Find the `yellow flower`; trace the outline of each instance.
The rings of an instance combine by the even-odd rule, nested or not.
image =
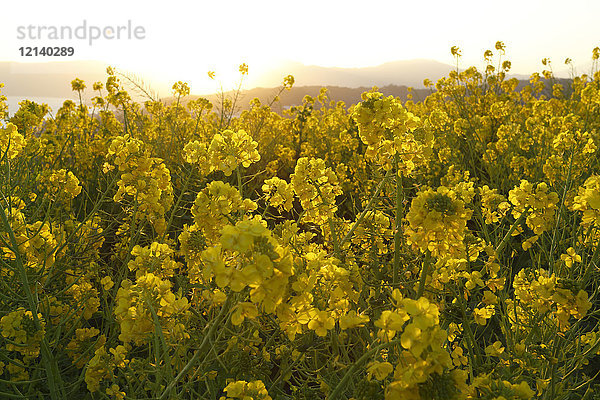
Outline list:
[[[109,352],[113,355],[114,359],[114,365],[120,368],[125,368],[126,364],[128,361],[126,358],[127,350],[124,346],[120,345],[113,349],[113,348],[109,349]]]
[[[401,331],[403,327],[405,322],[409,320],[410,318],[406,312],[401,312],[403,313],[388,310],[384,310],[379,319],[375,322],[375,326],[381,329],[382,331],[381,333],[386,335],[390,341],[395,335],[397,331]]]
[[[291,90],[295,82],[295,79],[293,75],[288,75],[284,78],[283,82],[283,86],[284,86],[286,90]]]
[[[563,260],[568,268],[572,267],[574,262],[581,263],[582,259],[580,255],[576,254],[575,249],[574,251],[573,247],[569,247],[567,250],[567,254],[562,254],[561,256],[561,260]]]
[[[505,197],[498,193],[498,189],[491,189],[485,184],[480,190],[482,210],[482,213],[485,219],[485,224],[490,224],[499,222],[501,218],[505,216],[510,204],[506,201]]]
[[[0,128],[0,159],[4,156],[5,152],[8,156],[8,159],[15,159],[26,145],[26,141],[22,135],[18,131],[17,126],[9,122],[5,128]]]
[[[111,278],[110,276],[105,276],[105,277],[101,279],[100,283],[105,291],[107,291],[111,289],[114,285],[114,283]]]
[[[369,92],[362,95],[363,101],[354,107],[352,115],[356,121],[361,139],[367,146],[365,154],[367,158],[373,160],[386,170],[393,169],[393,158],[398,156],[402,162],[398,167],[398,173],[407,175],[413,172],[419,164],[423,163],[427,152],[427,140],[421,141],[415,139],[413,132],[420,124],[420,119],[404,108],[400,100],[392,96],[384,97],[380,92]]]
[[[325,224],[332,215],[337,209],[335,198],[342,193],[337,176],[330,167],[326,167],[324,160],[319,158],[312,158],[302,157],[297,161],[294,172],[291,176],[291,182],[294,192],[298,197],[305,212],[303,218],[303,222],[313,222],[319,225]]]
[[[587,312],[592,306],[588,299],[588,295],[586,291],[580,290],[575,298],[575,302],[576,306],[574,310],[571,310],[571,313],[575,318],[580,319],[584,317],[587,313]]]
[[[233,325],[239,325],[243,322],[245,318],[252,319],[256,318],[258,315],[258,310],[253,303],[245,302],[241,302],[236,305],[234,309],[233,313],[231,317],[231,321]]]
[[[482,302],[487,305],[493,305],[497,304],[499,298],[490,291],[486,290],[487,291],[484,291]]]
[[[407,218],[409,225],[405,232],[408,243],[419,249],[423,252],[430,251],[433,256],[438,257],[449,255],[457,255],[461,253],[464,247],[463,242],[466,230],[466,224],[473,211],[464,208],[464,202],[458,198],[455,192],[441,185],[435,192],[431,189],[420,192],[412,202]]]
[[[382,362],[375,361],[368,364],[367,369],[367,379],[370,380],[373,375],[376,379],[380,381],[386,378],[393,370],[393,365],[388,362]]]
[[[323,337],[327,335],[327,331],[332,329],[335,325],[335,320],[331,316],[329,312],[320,310],[314,310],[309,313],[311,318],[308,324],[308,328],[314,330],[317,335]]]
[[[110,385],[112,386],[106,389],[106,394],[118,400],[120,400],[124,399],[126,395],[125,392],[122,392],[117,384]]]
[[[439,311],[437,306],[424,297],[422,297],[417,300],[407,298],[401,300],[401,304],[404,310],[409,314],[413,324],[421,329],[426,329],[434,327],[435,325],[439,323]]]
[[[453,364],[456,366],[466,365],[468,364],[468,360],[466,356],[464,355],[464,351],[462,347],[458,346],[452,351],[451,356],[453,360]]]
[[[520,399],[524,400],[528,400],[535,396],[536,392],[531,389],[528,384],[524,381],[523,381],[516,385],[512,385],[512,389],[516,392],[515,393],[519,398]]]
[[[72,358],[74,365],[81,369],[91,359],[90,350],[90,346],[94,351],[105,344],[106,338],[103,334],[98,339],[92,340],[95,337],[101,332],[95,328],[84,328],[75,330],[75,338],[72,339],[67,346],[68,355]]]
[[[494,306],[486,306],[482,308],[475,308],[473,312],[473,316],[476,323],[480,325],[485,325],[487,324],[487,320],[492,317],[495,313],[495,309]]]
[[[491,355],[489,356],[494,356],[498,357],[499,356],[503,353],[505,349],[500,341],[497,341],[490,345],[485,348],[486,354]]]
[[[515,218],[519,218],[522,213],[529,208],[526,220],[526,224],[534,231],[535,235],[539,235],[551,228],[554,218],[554,213],[559,199],[557,192],[550,192],[546,183],[542,182],[537,184],[535,188],[531,183],[526,180],[521,180],[520,185],[516,187],[509,192],[509,200],[514,206],[512,213]]]
[[[86,87],[83,80],[77,78],[71,82],[73,92],[74,91],[83,91]]]
[[[262,381],[258,380],[249,382],[241,380],[229,383],[224,390],[227,394],[227,399],[257,400],[272,400]]]
[[[420,395],[418,386],[414,385],[415,386],[408,387],[406,383],[400,380],[392,382],[386,387],[385,392],[385,400],[422,400]]]
[[[41,329],[37,329],[33,313],[21,307],[16,310],[9,313],[0,319],[0,331],[3,337],[10,341],[5,345],[7,351],[16,351],[25,356],[34,358],[39,356],[41,341],[45,334],[45,322],[42,318],[41,312],[36,315]]]
[[[369,321],[369,317],[365,315],[358,315],[355,310],[351,310],[347,314],[340,317],[339,325],[340,323],[340,329],[344,330],[352,328],[357,327],[363,326],[365,323]]]
[[[261,159],[260,155],[256,149],[258,144],[252,137],[243,130],[234,131],[232,130],[225,130],[214,136],[209,146],[208,151],[211,158],[211,164],[213,168],[224,172],[226,176],[230,176],[234,169],[236,169],[240,164],[247,167]]]
[[[247,386],[247,382],[245,381],[237,381],[229,384],[228,383],[227,387],[223,390],[227,392],[228,397],[235,398],[242,398],[242,395],[245,390]]]
[[[261,190],[266,193],[270,205],[274,207],[283,207],[286,211],[290,211],[293,206],[293,201],[294,197],[293,186],[282,179],[275,177],[264,181],[264,183]]]
[[[472,290],[478,286],[482,287],[486,286],[481,278],[481,272],[477,271],[474,271],[470,273],[465,273],[465,277],[469,279],[465,282],[465,286],[468,291]]]
[[[65,168],[57,171],[53,171],[47,178],[47,185],[49,192],[59,200],[68,201],[78,196],[81,192],[82,188],[78,179],[71,171],[66,171]]]
[[[101,381],[109,377],[111,373],[111,365],[110,358],[106,352],[106,349],[102,346],[96,350],[94,355],[87,365],[85,373],[85,381],[90,392],[95,392],[99,390]]]
[[[212,166],[210,163],[210,155],[208,151],[208,146],[204,143],[196,140],[190,142],[186,144],[183,150],[184,152],[184,157],[185,161],[191,164],[194,164],[198,166],[201,174],[206,175],[212,170]]]
[[[407,325],[403,332],[401,336],[401,344],[405,349],[409,350],[414,347],[412,346],[422,341],[422,330],[416,324],[410,323],[412,324]],[[420,352],[417,352],[416,356],[420,356]]]

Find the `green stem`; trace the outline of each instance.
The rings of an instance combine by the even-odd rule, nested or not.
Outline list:
[[[328,400],[334,400],[340,397],[342,391],[347,388],[347,383],[359,367],[370,358],[374,354],[385,348],[391,347],[401,342],[399,338],[386,343],[384,343],[368,351],[361,357],[351,366],[332,392],[328,398]]]
[[[476,343],[475,338],[470,325],[470,321],[467,317],[466,311],[466,307],[464,301],[462,288],[459,287],[459,292],[457,296],[458,301],[463,321],[463,328],[466,334],[466,336],[469,342],[468,350],[471,361],[469,365],[471,376],[474,377],[474,371],[478,365],[478,361],[477,354],[475,354],[475,349]]]
[[[239,164],[236,168],[237,181],[238,185],[238,190],[239,192],[241,197],[243,198],[243,191],[242,178],[240,169],[241,169],[240,165]]]
[[[572,170],[574,155],[574,151],[572,150],[570,159],[568,172],[562,196],[560,201],[560,205],[557,216],[555,226],[553,230],[552,242],[550,246],[549,259],[550,272],[553,272],[554,266],[554,252],[556,245],[556,236],[560,226],[561,218],[565,204],[566,195],[571,184],[571,178]]]
[[[517,227],[523,220],[526,216],[530,208],[529,205],[521,214],[519,217],[511,227],[495,250],[495,254],[498,256],[500,252],[501,252],[508,242],[509,238],[510,240],[511,235]]]
[[[429,250],[427,250],[423,264],[419,285],[416,297],[417,301],[423,294],[427,278],[427,276],[429,273],[429,269],[431,262],[431,254]]]
[[[0,216],[8,234],[11,244],[10,250],[15,254],[16,262],[20,277],[21,283],[26,294],[29,310],[31,311],[33,320],[36,330],[41,331],[42,329],[41,323],[38,317],[38,304],[36,300],[36,296],[32,293],[26,269],[20,254],[19,249],[14,232],[11,227],[3,207],[0,207]],[[51,398],[57,400],[65,398],[64,393],[64,389],[62,385],[62,381],[56,360],[53,356],[45,336],[41,340],[40,347],[42,358],[47,375]]]
[[[398,154],[394,154],[394,169],[396,172],[396,211],[395,215],[396,223],[396,227],[394,242],[394,258],[393,269],[392,284],[396,286],[399,280],[400,252],[402,241],[402,229],[403,207],[403,203],[404,199],[403,194],[403,187],[402,176],[399,170],[399,158]]]
[[[176,212],[179,208],[179,205],[182,200],[189,185],[194,169],[195,168],[191,167],[188,175],[185,182],[180,194],[175,204],[172,208],[170,215],[169,220],[166,225],[165,231],[163,233],[161,238],[161,242],[163,242],[166,236],[173,221]]]
[[[340,244],[338,240],[337,233],[335,229],[333,218],[335,213],[331,213],[328,219],[328,222],[331,233],[333,244],[335,257],[339,260],[343,260]],[[318,195],[326,206],[330,206],[329,202],[326,202],[318,184],[314,184],[314,186],[318,194]]]
[[[363,221],[368,211],[372,209],[373,205],[377,199],[379,194],[383,187],[385,183],[391,174],[391,169],[380,182],[375,190],[374,194],[373,194],[365,208],[356,220],[348,232],[341,240],[339,244],[341,248],[345,242],[349,240],[352,236],[354,232]]]
[[[196,363],[200,359],[200,355],[206,354],[211,343],[212,338],[221,325],[229,309],[229,305],[231,301],[231,293],[225,302],[216,318],[213,320],[211,325],[200,346],[189,361],[171,383],[166,388],[158,400],[164,400],[168,398],[169,394],[175,386]]]

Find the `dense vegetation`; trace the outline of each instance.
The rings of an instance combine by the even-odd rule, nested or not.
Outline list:
[[[531,76],[530,85],[517,90],[518,80],[505,78],[511,63],[503,60],[504,45],[498,41],[495,51],[485,51],[486,69],[457,71],[429,86],[433,92],[422,102],[405,101],[372,91],[363,94],[363,102],[349,107],[329,100],[326,91],[280,114],[256,100],[238,116],[235,99],[185,101],[190,91],[185,83],[174,84],[175,102],[133,102],[111,69],[106,83],[93,83],[93,108],[69,101],[52,117],[47,107],[25,100],[10,119],[0,98],[0,398],[176,399],[545,399],[600,399],[600,267],[600,73],[597,69],[600,49],[593,50],[594,73],[573,78],[569,87],[556,83],[550,69]],[[90,88],[76,78],[72,89],[81,94]],[[281,90],[293,86],[293,78],[287,77]]]

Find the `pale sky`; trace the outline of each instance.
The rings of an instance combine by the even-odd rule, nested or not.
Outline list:
[[[453,64],[449,48],[455,44],[462,49],[461,67],[483,66],[483,52],[494,47],[496,40],[503,40],[507,47],[506,58],[512,61],[513,73],[529,75],[542,70],[541,59],[548,56],[553,62],[553,68],[558,75],[569,76],[563,60],[572,58],[579,74],[588,72],[593,47],[600,46],[600,1],[580,0],[428,1],[351,1],[308,0],[298,1],[237,1],[171,0],[167,1],[107,0],[91,2],[79,0],[30,1],[6,1],[2,3],[2,22],[0,26],[0,61],[37,62],[63,60],[101,60],[151,79],[159,78],[170,83],[179,80],[190,82],[193,92],[213,91],[217,83],[208,79],[207,71],[215,71],[226,89],[237,79],[237,66],[244,61],[250,66],[247,87],[252,87],[253,75],[287,61],[295,61],[310,65],[349,67],[375,66],[388,61],[422,58]],[[128,21],[145,29],[145,39],[98,39],[90,46],[86,40],[59,40],[17,39],[18,26],[81,26],[84,18],[89,25],[101,27],[126,25]],[[21,57],[19,46],[74,46],[74,57]]]

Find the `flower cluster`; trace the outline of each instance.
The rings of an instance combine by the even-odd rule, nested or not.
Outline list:
[[[67,171],[64,169],[53,171],[46,177],[42,177],[48,192],[51,196],[53,200],[59,201],[68,204],[69,201],[78,196],[81,192],[82,188],[78,179],[71,171]]]
[[[112,379],[115,377],[115,369],[120,368],[125,369],[129,361],[126,358],[127,350],[124,346],[120,345],[114,348],[110,348],[108,353],[106,350],[106,346],[102,346],[95,350],[94,355],[87,364],[84,377],[87,387],[90,392],[95,392],[99,390],[102,381]],[[118,391],[118,386],[113,384],[107,390],[107,394],[114,394],[115,391]]]
[[[482,211],[486,224],[498,223],[500,219],[506,215],[510,206],[505,197],[498,193],[498,189],[490,189],[488,185],[485,185],[480,188]]]
[[[588,228],[591,226],[600,226],[600,176],[596,175],[593,175],[587,178],[583,186],[579,188],[578,194],[574,199],[572,209],[583,212],[581,223],[584,228]]]
[[[525,241],[522,246],[525,250],[529,249],[542,233],[552,228],[554,220],[554,215],[559,198],[557,193],[549,191],[548,185],[543,182],[539,183],[535,186],[526,180],[522,180],[519,186],[512,189],[509,193],[509,200],[513,206],[512,214],[515,218],[519,218],[523,213],[527,213],[526,220],[526,225],[534,232],[534,236]]]
[[[16,125],[10,123],[5,127],[0,129],[0,159],[6,156],[11,160],[17,157],[26,145],[26,141],[24,137],[19,133]]]
[[[56,252],[59,246],[64,240],[64,231],[46,221],[37,221],[31,224],[27,223],[25,213],[25,203],[17,197],[12,197],[7,200],[10,207],[2,209],[7,216],[8,222],[16,243],[16,249],[10,245],[11,239],[7,229],[0,233],[3,243],[0,247],[0,254],[9,259],[16,259],[17,256],[14,250],[18,250],[22,262],[31,272],[35,271],[40,273],[44,270],[53,266],[58,255]],[[12,269],[8,269],[5,273],[12,274]]]
[[[376,91],[363,94],[363,101],[354,108],[353,115],[357,123],[361,140],[368,146],[365,155],[376,162],[387,170],[393,168],[393,156],[398,155],[403,162],[398,173],[411,174],[417,166],[423,162],[423,143],[417,141],[412,133],[419,125],[420,119],[406,110],[402,105],[400,100],[392,96],[386,97]]]
[[[80,369],[91,360],[92,356],[95,352],[97,350],[104,345],[106,341],[106,337],[102,335],[96,339],[100,332],[97,328],[81,328],[75,330],[75,335],[72,340],[68,343],[67,348],[68,353],[74,365]]]
[[[135,213],[137,219],[147,219],[158,233],[162,234],[166,229],[165,213],[171,206],[173,202],[173,191],[170,173],[161,159],[150,157],[143,142],[126,135],[112,139],[107,156],[112,161],[114,165],[106,164],[105,169],[111,170],[115,165],[120,173],[120,178],[118,182],[118,189],[113,198],[115,202],[120,202],[128,198],[133,201],[129,213]]]
[[[530,308],[542,315],[550,311],[555,318],[555,322],[561,330],[566,330],[570,324],[570,318],[582,319],[587,313],[592,306],[588,299],[588,295],[586,291],[579,289],[576,294],[554,274],[550,274],[546,271],[541,269],[537,270],[533,273],[528,273],[523,269],[516,276],[513,283],[516,298],[520,302],[521,307]]]
[[[183,148],[185,161],[189,163],[197,166],[202,174],[206,175],[211,172],[212,168],[211,162],[211,157],[208,151],[208,146],[204,143],[197,140],[194,140],[185,145],[184,150]]]
[[[200,254],[210,245],[219,243],[222,229],[236,218],[249,212],[254,211],[257,207],[256,203],[248,199],[243,199],[238,190],[230,185],[220,181],[213,181],[198,193],[191,208],[194,224],[183,226],[183,231],[178,238],[181,245],[179,253],[185,256],[188,269],[188,275],[192,282],[197,282],[203,280],[202,275],[203,262]]]
[[[135,284],[128,280],[123,280],[116,296],[116,306],[114,311],[117,321],[120,325],[121,331],[119,338],[125,344],[132,342],[139,345],[147,342],[155,331],[155,320],[160,321],[164,337],[175,341],[188,337],[183,323],[189,304],[187,298],[181,296],[181,292],[176,294],[171,291],[172,283],[151,273],[147,273],[137,278]]]
[[[208,149],[211,158],[211,163],[214,169],[222,171],[228,176],[240,165],[247,167],[260,160],[260,156],[257,150],[257,143],[243,130],[234,131],[230,130],[226,130],[214,136]]]
[[[250,298],[253,303],[258,304],[267,312],[274,312],[276,307],[281,303],[288,279],[292,272],[292,267],[289,252],[276,241],[259,217],[241,221],[233,225],[227,225],[222,229],[220,243],[202,252],[203,268],[202,274],[205,281],[209,281],[213,277],[216,285],[221,289],[228,287],[235,292],[239,292],[250,286]],[[245,307],[245,314],[251,316],[253,311],[250,305],[237,307],[239,322]]]
[[[337,209],[335,201],[336,197],[341,193],[338,180],[334,172],[328,167],[326,167],[324,160],[304,157],[298,160],[294,172],[291,177],[291,183],[295,193],[298,197],[305,212],[303,219],[306,222],[313,222],[318,225],[325,224]]]
[[[293,206],[294,195],[293,186],[284,180],[274,176],[273,178],[265,180],[261,190],[266,194],[270,205],[277,208],[282,208],[289,212]]]
[[[375,325],[380,328],[378,336],[386,340],[391,340],[398,332],[402,332],[400,336],[400,343],[404,350],[400,355],[400,360],[395,368],[392,382],[386,387],[386,398],[395,399],[413,398],[419,399],[420,385],[424,384],[434,374],[441,376],[446,370],[452,367],[452,361],[449,352],[443,347],[447,337],[447,333],[439,327],[439,308],[422,296],[417,300],[403,298],[398,300],[397,309],[390,311],[384,311]]]
[[[128,266],[130,270],[135,272],[137,278],[149,273],[151,273],[158,277],[165,279],[172,277],[174,273],[181,266],[173,259],[175,252],[170,248],[168,244],[164,243],[153,242],[150,246],[144,247],[137,245],[132,249],[131,254],[135,259],[129,261]]]
[[[223,396],[219,400],[235,399],[250,400],[272,400],[262,381],[258,380],[249,382],[245,381],[237,381],[230,383],[225,387],[224,391],[227,392],[227,397]]]
[[[528,400],[533,398],[537,394],[530,387],[525,380],[517,384],[506,380],[492,379],[488,374],[475,378],[473,385],[484,397],[480,398],[503,400]]]
[[[390,238],[392,234],[390,218],[382,212],[377,210],[378,211],[370,211],[365,214],[364,218],[358,226],[352,238],[352,243],[359,245],[365,249],[375,246],[377,249],[378,254],[385,254],[390,250],[386,243],[386,238]]]
[[[66,282],[68,285],[67,294],[71,296],[73,304],[76,305],[77,314],[88,320],[92,318],[93,314],[97,312],[100,306],[100,299],[98,293],[98,289],[95,288],[92,281],[90,273],[85,273],[81,271],[74,271],[69,269],[65,271],[66,275]]]
[[[37,315],[37,323],[34,319],[33,313],[21,307],[14,311],[4,316],[0,320],[0,331],[3,337],[9,341],[6,345],[6,350],[17,352],[26,357],[35,358],[39,355],[41,341],[45,334],[45,322],[39,312]]]
[[[456,192],[441,185],[437,190],[429,189],[420,192],[411,204],[410,210],[406,217],[409,224],[405,232],[408,242],[423,252],[430,251],[434,257],[456,256],[460,255],[464,248],[463,243],[466,231],[466,224],[473,212],[465,207],[465,203],[457,197]]]

